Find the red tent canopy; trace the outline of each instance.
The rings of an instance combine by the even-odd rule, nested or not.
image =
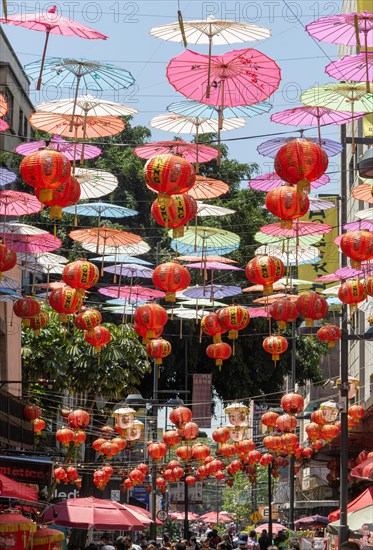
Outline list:
[[[348,505],[347,511],[348,513],[363,509],[364,508],[373,505],[373,486],[370,486],[362,493],[351,502]],[[328,516],[330,522],[336,521],[340,519],[340,510],[332,511]]]
[[[8,477],[4,475],[0,474],[0,496],[3,496],[15,498],[22,500],[37,502],[38,500],[38,493],[37,489],[31,488]]]
[[[373,480],[373,457],[371,457],[354,467],[351,472],[351,476],[357,478],[366,480],[371,481]]]

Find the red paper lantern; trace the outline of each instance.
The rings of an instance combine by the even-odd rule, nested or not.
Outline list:
[[[134,316],[134,320],[135,324],[146,329],[146,338],[155,338],[155,334],[157,329],[164,326],[167,323],[168,317],[166,310],[161,306],[155,303],[150,303],[139,306],[136,310]]]
[[[319,320],[323,318],[327,315],[328,311],[328,304],[326,300],[321,296],[315,292],[311,291],[303,294],[299,296],[296,302],[296,307],[299,314],[305,318],[307,328],[308,327],[314,327],[314,320]]]
[[[74,481],[78,479],[79,475],[79,474],[76,468],[71,466],[67,468],[66,473],[69,480],[70,481]]]
[[[215,359],[215,364],[221,367],[223,360],[227,360],[232,354],[232,349],[230,345],[221,341],[220,343],[217,343],[209,345],[206,350],[207,356],[211,358],[211,359]]]
[[[55,479],[60,480],[62,481],[67,479],[67,473],[64,467],[58,467],[56,468],[55,468],[53,473],[55,478]]]
[[[102,444],[106,442],[106,439],[102,438],[97,438],[99,439],[94,440],[92,444],[93,449],[98,452],[100,453],[101,452],[101,448]]]
[[[322,410],[318,409],[318,410],[312,412],[311,415],[311,421],[315,423],[320,426],[324,425],[328,423],[327,419],[326,419]]]
[[[224,427],[220,427],[215,429],[212,433],[212,437],[215,442],[220,443],[226,443],[230,437],[230,432],[228,428]]]
[[[61,322],[66,322],[69,314],[75,313],[81,308],[83,300],[83,296],[78,293],[76,289],[67,286],[65,287],[59,288],[52,291],[49,297],[49,303],[52,308],[59,314],[58,317]]]
[[[218,315],[218,319],[219,323],[224,329],[229,331],[228,336],[229,339],[234,340],[238,338],[238,331],[246,328],[249,323],[250,319],[249,313],[247,309],[241,306],[229,306],[223,308],[219,310]]]
[[[238,471],[242,470],[242,468],[243,466],[241,461],[239,460],[233,460],[228,466],[227,470],[230,475],[235,475]]]
[[[304,405],[304,401],[303,397],[299,394],[295,393],[289,393],[284,395],[281,399],[281,406],[285,412],[291,415],[298,414],[303,411]]]
[[[99,270],[94,264],[86,260],[77,260],[66,265],[63,270],[62,277],[65,283],[72,288],[76,289],[84,294],[84,290],[91,288],[99,281]]]
[[[321,429],[320,425],[314,422],[310,422],[310,423],[306,425],[305,430],[307,434],[309,440],[312,442],[322,437]]]
[[[340,243],[340,247],[343,254],[350,258],[352,267],[358,269],[361,267],[361,262],[369,260],[373,258],[373,232],[362,230],[357,230],[344,233],[341,238]]]
[[[10,270],[16,265],[17,261],[17,256],[14,250],[2,243],[0,243],[0,280],[1,282],[2,273]]]
[[[84,337],[87,343],[94,346],[95,352],[100,353],[102,347],[106,345],[110,342],[111,338],[111,334],[109,330],[105,326],[100,325],[89,331],[85,332]]]
[[[223,471],[219,471],[214,474],[216,479],[219,481],[221,481],[225,479],[225,477],[226,477],[224,472]]]
[[[363,407],[359,405],[353,405],[348,408],[348,415],[352,417],[355,423],[357,423],[365,416],[365,412],[364,407]]]
[[[166,482],[164,478],[162,477],[157,477],[156,480],[156,486],[159,488],[164,487],[166,486]]]
[[[79,429],[74,431],[74,436],[73,441],[76,446],[82,445],[81,444],[85,441],[87,437],[86,433],[82,430]]]
[[[164,432],[162,437],[165,444],[171,447],[175,446],[181,442],[181,436],[177,430],[169,430],[165,432]]]
[[[254,464],[256,464],[260,462],[262,455],[259,451],[253,450],[248,453],[248,459],[249,463]]]
[[[41,309],[39,304],[34,298],[28,297],[24,297],[26,298],[21,298],[15,301],[13,305],[13,311],[14,315],[27,321],[31,319],[36,315],[40,314]]]
[[[267,427],[269,432],[272,432],[274,427],[276,426],[276,422],[279,415],[276,413],[272,411],[268,411],[262,415],[261,420],[262,424],[263,424]]]
[[[186,424],[192,420],[192,412],[189,408],[181,406],[174,408],[171,412],[169,416],[170,422],[175,425],[179,429],[184,427]]]
[[[237,443],[237,453],[242,454],[247,454],[252,451],[255,450],[256,445],[254,441],[250,439],[245,439]]]
[[[274,167],[277,174],[281,179],[291,184],[297,184],[298,192],[306,191],[310,193],[310,183],[320,178],[325,172],[328,166],[328,157],[324,150],[317,144],[303,139],[295,139],[281,147],[277,153],[274,162]]]
[[[282,445],[285,451],[289,454],[294,454],[296,448],[299,444],[299,442],[298,438],[295,434],[291,433],[287,433],[281,436]]]
[[[29,404],[24,407],[24,414],[25,418],[31,421],[33,421],[40,417],[42,414],[42,409],[38,406],[34,404]]]
[[[291,186],[283,185],[268,192],[265,202],[267,208],[269,212],[281,219],[280,227],[286,229],[292,229],[293,225],[293,220],[300,218],[308,212],[310,204],[308,197],[305,193],[298,193],[296,188]]]
[[[339,327],[335,325],[326,324],[317,331],[317,336],[320,341],[328,342],[328,348],[334,347],[336,341],[339,341],[341,337],[341,331]]]
[[[277,300],[269,306],[268,311],[270,316],[277,321],[279,330],[286,330],[286,324],[292,322],[296,320],[298,316],[298,312],[295,303],[287,298]]]
[[[117,436],[112,439],[111,442],[117,445],[119,449],[119,451],[121,451],[125,449],[127,445],[126,441],[124,438]]]
[[[276,427],[277,427],[279,431],[286,433],[288,432],[292,432],[296,429],[297,425],[297,421],[294,416],[288,414],[284,414],[280,416],[279,417],[276,422]]]
[[[327,424],[322,427],[322,439],[327,442],[330,442],[339,434],[340,430],[339,426],[336,424]]]
[[[78,201],[80,197],[81,191],[80,185],[76,177],[70,176],[63,184],[52,190],[52,195],[51,199],[42,201],[41,198],[44,190],[35,189],[35,196],[45,205],[50,207],[49,215],[52,220],[62,219],[63,211],[62,213],[62,208],[69,206],[75,205]]]
[[[284,271],[284,264],[280,259],[270,256],[263,255],[259,256],[255,256],[252,260],[250,260],[246,267],[246,277],[252,282],[256,284],[263,285],[263,294],[266,295],[273,293],[273,284],[283,277]]]
[[[137,324],[134,324],[134,328],[138,335],[141,336],[143,345],[144,344],[148,344],[150,340],[149,339],[146,335],[147,331],[146,327],[141,326]],[[159,338],[162,334],[164,329],[163,325],[159,327],[155,328],[154,332],[155,336],[155,338]]]
[[[144,474],[139,470],[135,468],[136,469],[131,470],[129,474],[129,477],[134,485],[136,485],[140,483],[144,480]]]
[[[185,441],[189,441],[197,438],[199,433],[199,426],[194,422],[188,422],[185,426],[182,431],[182,437]]]
[[[197,481],[195,477],[190,475],[185,478],[185,483],[190,486],[194,485],[196,482]]]
[[[268,453],[264,453],[266,454],[263,454],[260,460],[260,464],[263,466],[267,466],[272,463],[274,459],[272,455]]]
[[[21,176],[26,183],[32,187],[40,189],[40,199],[43,204],[46,200],[50,200],[52,196],[52,189],[60,186],[70,177],[71,171],[71,166],[67,157],[59,152],[47,149],[43,149],[26,156],[22,161],[20,165],[20,170]]]
[[[270,436],[265,436],[263,439],[263,445],[268,449],[274,452],[278,452],[281,448],[282,445],[280,436],[268,435]]]
[[[147,345],[146,351],[149,356],[155,359],[155,364],[160,365],[162,364],[162,360],[170,354],[172,349],[170,342],[162,338],[154,339],[150,341]]]
[[[177,467],[173,469],[173,474],[176,481],[177,481],[182,477],[183,477],[185,473],[184,471],[181,467]]]
[[[168,262],[161,264],[154,269],[152,280],[155,287],[165,292],[166,294],[165,300],[168,302],[175,302],[176,298],[175,293],[185,289],[190,285],[191,279],[189,271],[183,266],[174,262]]]
[[[71,429],[67,428],[61,428],[56,431],[56,438],[61,444],[65,446],[69,446],[70,443],[73,442],[74,437],[74,433]]]
[[[34,316],[33,318],[29,319],[29,328],[33,329],[34,330],[36,334],[40,334],[40,329],[45,327],[48,324],[49,320],[49,316],[48,312],[44,311],[41,310],[39,314]]]
[[[102,320],[102,317],[100,312],[94,309],[90,308],[86,308],[79,313],[74,319],[74,325],[80,330],[89,331],[93,329],[97,326],[101,324]]]
[[[117,445],[111,441],[106,441],[106,442],[102,444],[100,450],[107,458],[109,460],[115,455],[119,453],[119,449],[118,445]]]
[[[178,194],[167,197],[161,196],[154,201],[151,207],[151,212],[155,220],[159,225],[173,229],[173,238],[178,238],[184,236],[184,226],[196,216],[198,208],[197,202],[194,198],[187,194]]]
[[[263,342],[263,347],[265,351],[272,355],[272,359],[275,363],[279,360],[279,356],[286,351],[288,347],[288,343],[286,338],[282,336],[278,335],[274,335],[266,338]]]
[[[191,458],[192,458],[192,448],[186,445],[182,445],[176,449],[176,453],[179,458],[186,462]]]
[[[341,284],[338,291],[338,296],[341,301],[345,304],[350,305],[350,314],[353,315],[357,310],[357,304],[366,299],[366,295],[363,282],[355,279],[351,279]]]
[[[367,276],[363,281],[365,293],[369,296],[373,296],[373,276]]]
[[[90,419],[90,415],[86,411],[79,409],[73,411],[68,415],[67,419],[69,427],[75,429],[85,428],[89,425]]]
[[[304,448],[303,449],[303,454],[304,458],[309,459],[311,458],[313,454],[313,450],[312,447],[306,447]]]
[[[192,450],[192,458],[193,458],[199,461],[204,461],[210,454],[210,450],[206,445],[198,443],[198,444],[193,445]]]
[[[147,448],[148,455],[155,461],[161,460],[166,454],[167,452],[167,445],[166,445],[162,442],[157,442],[155,443],[150,443]]]
[[[45,421],[40,418],[36,418],[33,424],[34,431],[36,434],[40,434],[45,427],[46,425]]]
[[[219,321],[218,315],[215,313],[209,313],[202,318],[200,326],[203,333],[207,335],[212,337],[214,343],[221,343],[221,336],[226,330],[221,325]]]
[[[144,168],[144,177],[146,185],[152,190],[161,195],[172,195],[185,193],[191,189],[195,183],[196,177],[195,171],[191,163],[182,157],[171,154],[157,155],[148,160]]]
[[[236,453],[236,449],[235,445],[226,443],[219,446],[219,453],[224,456],[228,458],[233,457]]]

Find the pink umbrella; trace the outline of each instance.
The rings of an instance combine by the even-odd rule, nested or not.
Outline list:
[[[166,74],[169,81],[174,88],[188,98],[221,108],[221,118],[224,107],[229,107],[255,104],[265,100],[275,92],[281,80],[281,71],[275,61],[255,49],[247,49],[235,50],[219,56],[211,56],[199,54],[187,49],[171,60],[167,67]],[[208,89],[209,62],[211,58],[211,83]]]
[[[4,132],[10,128],[9,124],[7,124],[4,120],[0,119],[0,132]]]
[[[249,287],[244,288],[243,291],[244,293],[259,292],[263,292],[264,287],[265,286],[257,284],[259,285],[253,285]],[[282,291],[288,289],[286,288],[291,288],[291,285],[286,285],[282,283],[275,283],[271,286],[273,287],[273,291]]]
[[[300,130],[300,136],[284,137],[280,137],[268,140],[260,144],[257,148],[259,154],[273,158],[277,155],[278,150],[284,145],[295,139],[301,138],[314,143],[320,144],[319,137],[304,137]],[[329,157],[334,156],[342,152],[343,147],[341,143],[330,139],[322,138],[321,146]]]
[[[366,89],[369,94],[370,90],[370,82],[373,81],[373,54],[367,52],[365,53],[361,53],[357,55],[351,55],[345,56],[337,61],[332,62],[325,67],[325,72],[330,76],[339,80],[348,80],[368,83]]]
[[[371,191],[371,185],[362,183],[363,184],[360,184],[352,190],[352,196],[356,199],[366,202],[369,204],[373,204],[373,197]]]
[[[112,286],[99,289],[99,293],[103,294],[103,295],[117,298],[128,299],[128,302],[133,303],[144,300],[151,300],[165,297],[165,293],[157,290],[144,287],[136,285],[138,286],[132,286],[116,287]]]
[[[254,189],[259,191],[268,192],[284,184],[283,180],[274,172],[270,173],[267,173],[250,180],[248,184],[250,188]],[[330,182],[329,176],[323,175],[318,180],[311,182],[311,189],[316,189]]]
[[[241,271],[242,271],[242,269],[232,265],[217,261],[205,261],[203,260],[196,263],[190,263],[184,264],[186,268],[187,267],[193,269],[197,269],[218,270]]]
[[[3,239],[6,244],[12,248],[15,252],[19,252],[27,254],[37,254],[45,252],[51,252],[61,247],[63,242],[58,238],[48,233],[44,234],[29,235],[17,234],[7,234],[3,235]]]
[[[217,157],[218,153],[218,150],[212,147],[186,142],[182,140],[176,140],[172,141],[165,141],[149,143],[145,145],[137,147],[133,151],[141,158],[149,159],[155,155],[172,153],[181,156],[190,162],[197,162],[207,162]]]
[[[324,283],[335,282],[341,279],[340,278],[334,274],[328,274],[319,277],[315,279],[315,282],[322,282]]]
[[[238,262],[227,257],[216,255],[209,255],[205,257],[203,257],[199,255],[193,256],[195,255],[191,255],[189,256],[178,256],[174,259],[177,261],[192,262],[200,262],[205,261],[218,262],[230,264],[235,264]]]
[[[247,308],[251,318],[262,317],[266,318],[268,317],[268,313],[266,309],[267,308],[258,307],[255,307],[251,308]]]
[[[345,124],[351,120],[352,114],[348,112],[342,112],[323,107],[301,106],[281,111],[270,116],[270,121],[282,124],[300,127],[317,125],[320,145],[321,145],[321,125],[340,125]],[[355,113],[354,118],[360,118],[364,116],[364,113]]]
[[[273,534],[277,534],[278,532],[283,530],[287,530],[287,528],[283,525],[279,523],[273,522],[272,523],[272,532]],[[262,524],[257,526],[255,529],[256,533],[258,534],[262,532],[264,530],[269,531],[269,526],[267,522],[266,524]]]
[[[364,230],[370,231],[373,232],[373,221],[369,220],[358,220],[360,221],[352,222],[348,223],[343,226],[343,229],[347,231]],[[373,216],[373,211],[372,209],[371,215]]]
[[[53,136],[49,141],[38,141],[21,144],[15,148],[15,152],[21,155],[27,156],[28,155],[43,148],[51,149],[62,153],[71,161],[80,159],[84,150],[84,159],[90,159],[95,158],[101,155],[102,152],[100,148],[90,145],[82,144],[65,140],[58,136]]]
[[[43,207],[39,200],[34,196],[30,194],[11,190],[0,191],[0,215],[5,217],[5,221],[7,216],[19,216],[31,214],[41,211]]]
[[[199,519],[205,523],[227,523],[232,521],[232,519],[229,515],[222,512],[213,511],[205,514],[201,516],[200,517]]]
[[[333,229],[330,225],[322,223],[317,223],[301,221],[296,220],[293,224],[293,229],[285,229],[281,228],[281,224],[277,223],[269,224],[261,227],[260,230],[262,233],[273,236],[290,237],[297,237],[309,235],[320,235],[328,233]]]
[[[42,76],[49,37],[50,34],[54,34],[66,36],[74,36],[86,39],[102,39],[106,40],[108,37],[91,28],[80,23],[62,16],[57,13],[57,6],[54,6],[45,13],[43,12],[31,14],[27,14],[23,13],[5,18],[0,18],[0,22],[17,26],[22,26],[32,30],[46,33],[44,48],[42,57],[40,73],[36,89],[40,91],[42,80]]]

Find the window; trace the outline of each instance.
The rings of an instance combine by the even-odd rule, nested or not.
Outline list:
[[[23,137],[27,138],[28,132],[28,121],[26,116],[24,116],[23,125]]]
[[[23,136],[23,123],[24,117],[22,109],[19,109],[18,126],[18,134],[19,136]]]
[[[14,97],[12,93],[7,88],[1,91],[3,95],[8,104],[8,110],[6,114],[3,118],[10,126],[12,129],[13,125],[13,119],[14,101]]]

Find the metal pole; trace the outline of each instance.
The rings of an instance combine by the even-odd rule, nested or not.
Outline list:
[[[272,514],[272,465],[270,462],[268,465],[268,472],[267,470],[268,478],[268,535],[270,542],[271,546],[273,541],[272,522],[273,521]]]
[[[294,528],[294,513],[295,491],[295,468],[294,470],[295,463],[295,459],[294,455],[291,455],[289,461],[289,527],[292,531]],[[291,364],[291,376],[289,381],[290,391],[294,391],[296,382],[296,325],[294,320],[292,323],[292,341]]]
[[[185,540],[189,540],[189,520],[188,516],[189,508],[189,501],[188,503],[189,495],[189,487],[187,483],[186,483],[184,478],[184,538]]]
[[[341,340],[340,393],[341,396],[340,403],[342,407],[340,418],[341,422],[340,441],[340,524],[338,532],[339,545],[347,541],[349,531],[347,517],[348,495],[348,342],[347,337],[348,333],[347,314],[347,305],[342,306],[342,336]],[[347,222],[347,162],[346,139],[346,125],[341,125],[341,140],[343,147],[341,157],[341,226],[343,227]],[[342,268],[347,262],[346,257],[342,254]]]

